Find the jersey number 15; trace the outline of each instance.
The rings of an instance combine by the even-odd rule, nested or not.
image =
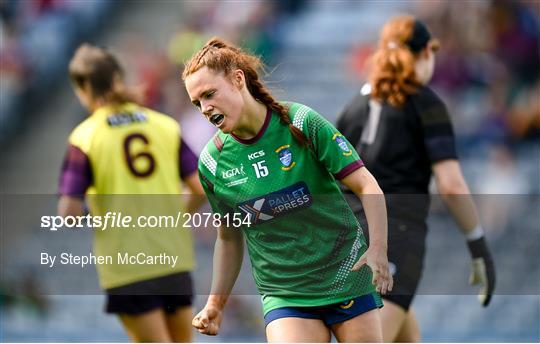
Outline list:
[[[267,166],[264,165],[265,161],[266,160],[262,160],[252,164],[256,174],[257,179],[268,176],[269,172]]]

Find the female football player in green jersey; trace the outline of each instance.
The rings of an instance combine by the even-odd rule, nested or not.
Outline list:
[[[222,319],[222,311],[235,282],[242,262],[243,242],[246,241],[255,282],[262,297],[267,339],[271,342],[329,342],[333,333],[339,341],[382,341],[379,310],[382,305],[379,293],[385,293],[393,287],[387,260],[387,227],[384,197],[377,183],[348,142],[329,122],[309,107],[296,103],[278,103],[259,79],[260,59],[214,37],[187,62],[183,77],[191,101],[219,131],[202,152],[199,161],[199,175],[215,214],[222,218],[215,246],[213,280],[211,293],[204,308],[193,320],[193,324],[202,334],[217,335]],[[368,248],[359,225],[339,189],[338,180],[352,189],[362,200],[369,223],[370,244]],[[243,228],[225,219],[238,218],[244,222]]]
[[[197,158],[182,139],[179,124],[170,117],[137,105],[122,81],[123,72],[116,58],[104,49],[85,44],[77,49],[69,65],[69,74],[80,102],[92,114],[76,127],[70,136],[60,180],[58,213],[63,216],[83,215],[85,197],[92,215],[105,217],[107,212],[120,210],[135,217],[142,214],[153,215],[175,214],[182,210],[195,211],[203,200],[204,193],[197,174]],[[106,312],[118,315],[129,336],[136,342],[187,342],[192,340],[192,285],[190,273],[194,265],[194,255],[191,234],[188,230],[141,228],[130,229],[105,230],[95,229],[93,250],[96,256],[110,256],[115,262],[97,265],[99,281],[107,296]],[[122,263],[118,257],[141,255],[156,257],[160,255],[177,258],[174,264],[158,264]],[[191,192],[185,207],[181,209],[182,180]]]

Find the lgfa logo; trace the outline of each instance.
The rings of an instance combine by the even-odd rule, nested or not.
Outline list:
[[[343,152],[344,157],[345,156],[349,156],[352,155],[352,151],[351,150],[348,146],[346,141],[341,134],[337,133],[333,136],[332,140],[334,140],[338,145]]]
[[[284,145],[275,150],[275,151],[278,155],[280,161],[282,165],[281,170],[286,171],[291,170],[296,164],[297,163],[293,161],[293,155],[291,150],[289,149],[290,145]]]
[[[238,175],[245,175],[244,168],[243,164],[241,164],[240,168],[234,168],[224,171],[222,171],[222,177],[223,179],[227,179]]]

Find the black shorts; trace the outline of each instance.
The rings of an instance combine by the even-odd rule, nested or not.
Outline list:
[[[156,309],[161,308],[167,313],[173,313],[179,308],[192,305],[193,295],[193,289],[191,276],[189,272],[181,272],[173,274],[142,281],[106,290],[107,297],[106,306],[106,312],[111,313],[135,315],[141,314]]]
[[[394,285],[392,291],[383,296],[383,298],[396,304],[408,311],[413,300],[423,272],[423,263],[425,252],[425,243],[427,228],[425,221],[413,221],[388,218],[388,256],[390,272],[392,273]],[[366,234],[367,232],[367,225],[365,220],[360,222]]]

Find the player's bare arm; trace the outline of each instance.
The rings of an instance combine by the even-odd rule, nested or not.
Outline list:
[[[208,335],[217,335],[219,330],[222,319],[222,312],[235,283],[242,264],[243,254],[243,236],[241,230],[236,228],[226,228],[222,227],[218,229],[218,233],[215,245],[213,267],[213,278],[211,292],[205,306],[193,319],[192,324],[200,333]]]
[[[73,196],[66,195],[62,195],[59,200],[57,210],[58,215],[63,217],[70,216],[80,216],[84,214],[84,200]]]
[[[387,254],[387,217],[385,201],[383,193],[375,179],[365,167],[361,167],[340,181],[352,190],[362,201],[367,219],[370,238],[370,244],[368,249],[365,253],[353,267],[353,271],[359,270],[362,265],[366,264],[372,269],[373,275],[373,284],[376,285],[376,290],[382,294],[392,289],[393,283],[391,274],[389,272]]]
[[[484,232],[480,223],[477,210],[469,189],[461,171],[459,161],[455,159],[448,159],[436,163],[432,166],[437,186],[443,200],[453,217],[462,233],[465,235],[470,253],[473,260],[469,283],[472,285],[480,285],[481,287],[478,297],[482,306],[488,306],[495,288],[496,280],[495,266],[489,249],[484,237]]]
[[[184,181],[191,193],[189,196],[188,201],[186,207],[186,211],[190,213],[196,212],[206,201],[204,190],[200,182],[197,171],[195,171],[185,178]]]

